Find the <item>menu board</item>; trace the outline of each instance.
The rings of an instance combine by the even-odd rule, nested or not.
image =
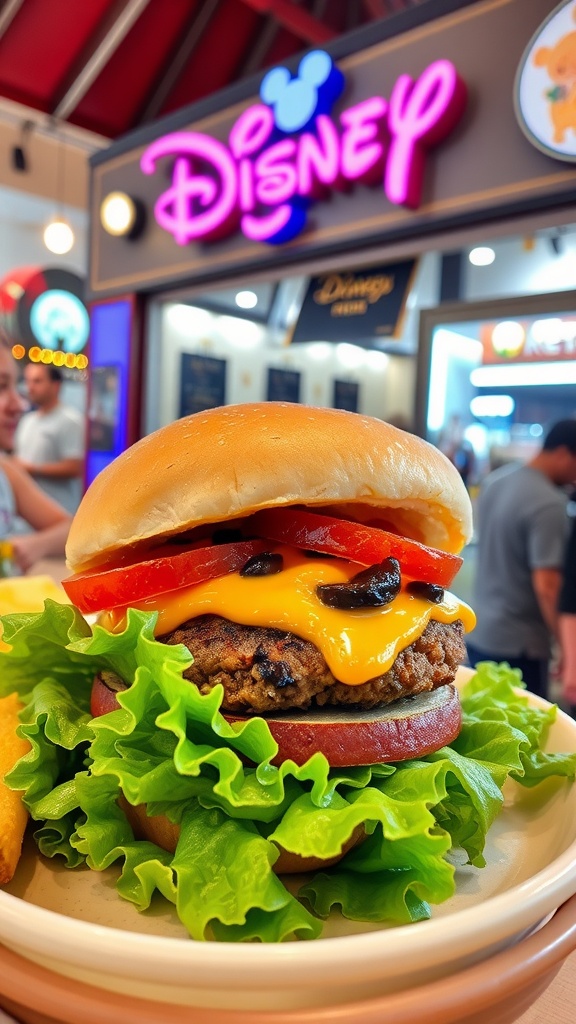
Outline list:
[[[333,382],[333,395],[332,404],[333,408],[354,412],[358,412],[359,390],[359,385],[357,382],[345,381],[335,379]]]
[[[227,361],[220,359],[197,354],[181,353],[180,406],[179,416],[181,417],[225,404]]]
[[[269,367],[267,381],[267,393],[266,397],[268,401],[277,401],[292,402],[296,403],[300,401],[300,385],[301,375],[298,371],[293,371],[280,368]]]

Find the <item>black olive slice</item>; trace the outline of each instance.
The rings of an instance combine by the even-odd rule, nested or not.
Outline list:
[[[240,575],[253,577],[258,576],[263,576],[280,573],[283,569],[283,558],[281,554],[265,552],[252,556],[244,565],[240,570]]]
[[[421,581],[411,581],[407,586],[407,591],[413,595],[429,601],[432,603],[438,604],[442,602],[444,598],[444,590],[441,586]]]
[[[346,583],[321,585],[317,587],[317,593],[321,601],[329,607],[348,610],[372,607],[381,607],[392,602],[401,589],[401,575],[399,561],[390,557],[377,564],[359,572]]]

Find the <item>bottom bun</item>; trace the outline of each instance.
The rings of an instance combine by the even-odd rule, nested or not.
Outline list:
[[[434,690],[403,698],[378,708],[359,710],[352,706],[331,708],[326,706],[308,712],[290,711],[280,714],[267,714],[265,718],[271,733],[278,745],[278,753],[271,763],[277,766],[289,759],[302,766],[315,752],[324,754],[332,768],[347,767],[399,761],[425,756],[452,742],[459,734],[461,727],[461,707],[458,693],[453,685],[443,685]],[[248,717],[221,712],[230,724],[249,721]]]
[[[118,802],[123,809],[137,839],[145,839],[170,852],[175,852],[180,833],[180,828],[163,815],[148,816],[145,804],[133,806],[121,795]],[[303,857],[279,847],[280,854],[273,866],[275,874],[287,874],[308,872],[328,867],[336,863],[351,849],[365,839],[365,832],[363,826],[359,825],[355,829],[339,854],[331,858],[323,860],[315,857]]]

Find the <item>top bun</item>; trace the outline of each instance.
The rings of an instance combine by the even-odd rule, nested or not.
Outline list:
[[[472,522],[470,500],[460,475],[447,458],[434,446],[379,419],[338,410],[294,404],[267,402],[220,407],[179,419],[138,441],[100,473],[84,496],[71,527],[66,552],[69,568],[75,572],[102,565],[121,549],[150,547],[153,539],[166,538],[200,525],[234,519],[266,507],[306,505],[328,513],[393,528],[407,537],[456,554],[470,538]]]

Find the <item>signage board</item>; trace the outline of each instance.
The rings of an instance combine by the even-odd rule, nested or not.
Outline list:
[[[215,282],[240,273],[243,277],[316,259],[414,238],[417,252],[424,237],[466,225],[567,205],[576,199],[576,170],[530,144],[517,123],[514,107],[515,76],[527,45],[550,12],[550,0],[431,0],[412,14],[419,27],[396,35],[392,18],[371,26],[370,35],[352,33],[304,59],[272,70],[134,133],[92,158],[90,273],[90,298],[136,291],[159,290],[185,282]],[[136,237],[108,235],[99,221],[100,208],[107,195],[120,189],[144,208],[143,231]],[[465,106],[465,92],[474,99]]]
[[[534,318],[526,318],[482,323],[480,329],[480,338],[483,348],[483,364],[497,364],[556,361],[561,360],[576,360],[576,313]]]
[[[315,341],[319,340],[356,342],[379,338],[396,336],[399,330],[407,296],[413,279],[416,263],[414,259],[351,272],[335,272],[311,278],[291,340],[292,343]]]
[[[570,162],[576,161],[576,3],[572,0],[563,0],[546,18],[538,28],[527,47],[520,64],[516,78],[515,93],[516,112],[520,126],[531,142],[545,153],[557,159]]]

